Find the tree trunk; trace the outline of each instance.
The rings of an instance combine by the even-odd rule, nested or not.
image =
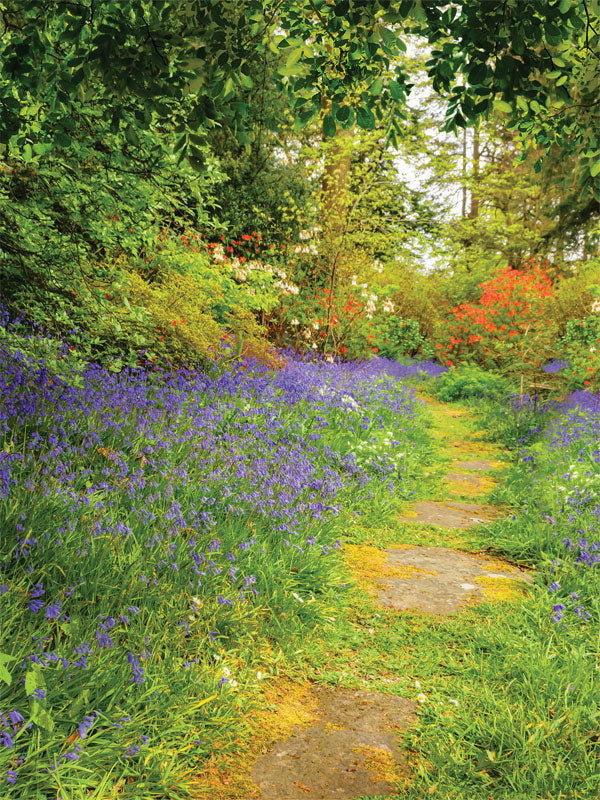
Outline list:
[[[463,131],[462,154],[462,202],[461,215],[464,220],[467,215],[467,131],[466,127]]]
[[[480,166],[480,140],[478,127],[475,127],[473,137],[472,174],[470,206],[468,218],[473,220],[478,218],[479,211],[479,204],[478,185]]]
[[[352,149],[350,140],[352,136],[352,130],[338,129],[333,140],[326,140],[328,145],[325,149],[325,162],[321,185],[321,195],[322,225],[324,238],[329,239],[335,250],[339,247],[347,226],[347,215],[349,204],[349,181]]]

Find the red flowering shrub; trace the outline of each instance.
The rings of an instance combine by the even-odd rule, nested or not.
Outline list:
[[[437,345],[440,361],[450,365],[471,360],[489,368],[503,368],[508,371],[521,372],[535,371],[554,353],[556,346],[556,334],[552,311],[555,295],[552,280],[548,269],[532,259],[524,269],[514,269],[509,266],[502,270],[490,281],[480,284],[482,292],[478,303],[463,303],[452,308],[452,316],[447,323],[446,341]]]

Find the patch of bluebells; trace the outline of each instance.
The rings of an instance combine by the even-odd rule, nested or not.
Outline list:
[[[557,407],[559,411],[564,412],[575,409],[589,412],[593,414],[600,414],[600,395],[595,394],[586,389],[571,392]]]
[[[543,371],[548,374],[555,374],[566,368],[569,364],[567,361],[555,359],[552,359],[545,364],[542,368]]]
[[[531,498],[524,506],[524,514],[539,518],[550,538],[546,548],[554,555],[548,589],[553,598],[552,621],[557,624],[568,625],[599,618],[600,596],[598,592],[600,573],[600,397],[595,396],[586,411],[577,404],[569,410],[559,406],[535,451],[524,450],[522,460],[531,464]]]
[[[225,703],[228,684],[220,685],[209,655],[244,635],[239,618],[269,604],[268,571],[289,584],[294,610],[309,625],[318,605],[292,599],[326,592],[338,578],[332,554],[339,548],[332,523],[346,503],[355,506],[399,493],[410,495],[420,455],[415,448],[420,426],[414,392],[397,380],[416,373],[382,358],[358,365],[289,358],[277,372],[250,361],[206,374],[187,368],[160,371],[140,366],[117,374],[90,363],[70,378],[53,376],[45,364],[0,343],[0,436],[0,510],[7,534],[0,543],[0,625],[17,658],[11,669],[19,680],[0,683],[0,724],[0,769],[17,785],[28,775],[47,775],[47,794],[55,792],[57,770],[64,790],[82,778],[68,766],[82,759],[90,777],[106,774],[115,760],[127,760],[129,770],[145,740],[140,725],[157,725],[163,742],[169,717],[179,731],[179,708],[213,692]],[[31,701],[57,722],[42,760],[20,762],[32,739],[17,709]],[[128,687],[124,708],[104,713],[115,686]],[[43,681],[25,695],[33,676]],[[368,457],[358,455],[357,444],[364,443]]]

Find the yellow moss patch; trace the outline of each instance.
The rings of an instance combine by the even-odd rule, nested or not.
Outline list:
[[[459,454],[465,454],[470,456],[477,455],[484,459],[488,456],[492,456],[497,454],[497,450],[486,443],[475,440],[448,441],[447,446]]]
[[[371,545],[363,544],[355,545],[347,544],[344,549],[346,561],[352,571],[361,583],[365,584],[370,592],[377,592],[377,588],[371,584],[375,581],[393,577],[405,579],[411,578],[416,574],[436,574],[436,572],[410,566],[394,566],[388,563],[388,557],[386,552]],[[394,548],[402,549],[409,548],[411,545],[395,545]]]
[[[407,776],[405,768],[397,762],[392,753],[386,749],[369,746],[357,747],[352,750],[363,757],[363,767],[370,773],[371,777],[374,782],[386,782],[392,785],[396,785],[405,780]]]
[[[522,581],[503,577],[497,578],[484,575],[474,578],[474,582],[482,588],[486,600],[490,602],[506,602],[515,600],[523,596],[526,591],[526,584]]]
[[[334,731],[344,730],[346,726],[342,725],[337,725],[333,723],[329,722],[325,722],[325,729],[327,733],[330,733]]]
[[[454,409],[441,406],[436,406],[438,413],[448,417],[455,418],[467,416],[468,412],[466,410]]]
[[[509,572],[519,577],[523,574],[518,567],[505,561],[497,559],[492,559],[488,556],[486,556],[486,562],[481,565],[483,569],[496,572]]]
[[[480,477],[477,483],[467,480],[449,479],[445,479],[445,482],[451,492],[457,495],[468,497],[478,497],[488,494],[497,484],[492,478]]]
[[[308,683],[298,684],[284,678],[265,688],[260,707],[253,711],[251,729],[247,738],[235,744],[234,754],[220,754],[218,741],[215,745],[214,751],[201,773],[195,777],[190,787],[192,796],[206,800],[238,800],[260,796],[260,792],[250,777],[253,763],[271,748],[275,742],[290,737],[297,726],[306,727],[316,721],[318,703]]]
[[[408,509],[402,512],[402,516],[407,517],[416,517],[418,516],[417,512],[413,509]]]

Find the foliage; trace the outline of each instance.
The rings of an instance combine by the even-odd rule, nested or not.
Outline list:
[[[488,372],[476,366],[464,366],[459,369],[453,368],[440,376],[436,382],[434,392],[439,399],[446,402],[463,399],[476,398],[497,398],[507,393],[507,381],[494,372]]]
[[[334,135],[337,127],[373,129],[377,122],[400,112],[408,90],[406,73],[398,62],[407,32],[423,35],[434,45],[428,65],[435,89],[448,95],[448,125],[461,127],[494,107],[518,115],[515,121],[543,143],[554,142],[566,149],[585,149],[587,183],[593,170],[594,137],[588,122],[579,126],[575,115],[560,113],[571,102],[587,106],[598,74],[594,58],[598,9],[582,0],[526,0],[519,4],[483,6],[476,0],[464,0],[457,13],[435,0],[380,0],[367,4],[342,0],[336,3],[294,1],[283,4],[265,0],[245,0],[241,3],[140,3],[133,7],[124,0],[108,0],[89,6],[59,2],[50,12],[40,0],[30,0],[4,7],[2,58],[2,125],[12,148],[46,147],[68,142],[74,118],[101,116],[110,105],[109,116],[117,127],[123,117],[137,111],[128,128],[132,142],[157,123],[180,130],[179,151],[202,170],[202,156],[195,147],[199,127],[221,125],[247,142],[248,92],[253,88],[252,57],[270,50],[280,58],[275,87],[290,94],[300,128],[321,115],[324,98],[331,105],[322,120],[325,135]],[[548,106],[549,118],[537,125],[530,120]],[[573,71],[577,72],[577,98],[570,82]],[[201,47],[196,38],[196,31],[203,31]],[[571,43],[581,41],[582,55]],[[552,103],[557,104],[558,115],[552,116]]]
[[[529,148],[541,147],[548,152],[554,146],[564,153],[577,153],[581,162],[579,190],[598,198],[600,183],[597,94],[600,77],[597,60],[599,36],[597,25],[600,14],[599,4],[566,0],[549,3],[544,0],[526,0],[517,4],[485,5],[468,2],[462,4],[457,16],[450,10],[441,14],[435,7],[428,8],[427,19],[421,30],[436,47],[428,64],[435,89],[449,92],[448,121],[450,126],[459,124],[492,107],[526,138]],[[499,91],[504,96],[494,102],[493,98]],[[453,59],[451,68],[444,59]],[[527,18],[527,27],[519,24]]]
[[[319,278],[328,273],[318,257],[309,263],[315,266],[313,281],[307,283],[306,261],[302,272],[296,268],[299,284],[299,294],[291,294],[287,297],[280,316],[272,319],[270,324],[279,326],[281,343],[289,344],[299,350],[316,350],[330,356],[341,356],[347,359],[366,358],[376,355],[394,359],[416,356],[433,357],[433,350],[420,331],[419,320],[400,317],[391,298],[398,292],[394,285],[379,286],[373,282],[358,284],[359,275],[354,275],[348,286],[341,285],[336,293],[319,286]],[[383,269],[382,265],[374,264],[373,270]],[[284,330],[289,331],[288,338],[283,340]]]
[[[574,319],[567,322],[565,334],[563,338],[566,346],[575,345],[591,345],[596,343],[600,338],[600,314],[590,314],[585,319]]]
[[[572,319],[580,320],[587,317],[590,313],[600,279],[600,269],[597,259],[593,258],[586,264],[574,264],[571,269],[565,271],[561,280],[555,288],[556,296],[556,302],[553,309],[553,316],[556,320],[560,335],[564,336],[567,325]]]
[[[590,391],[598,392],[600,385],[600,316],[596,309],[595,313],[589,315],[583,319],[574,319],[567,322],[565,334],[562,340],[564,354],[568,367],[560,374],[566,377],[567,388],[572,391],[589,387]],[[595,301],[593,308],[597,308],[599,302]]]

